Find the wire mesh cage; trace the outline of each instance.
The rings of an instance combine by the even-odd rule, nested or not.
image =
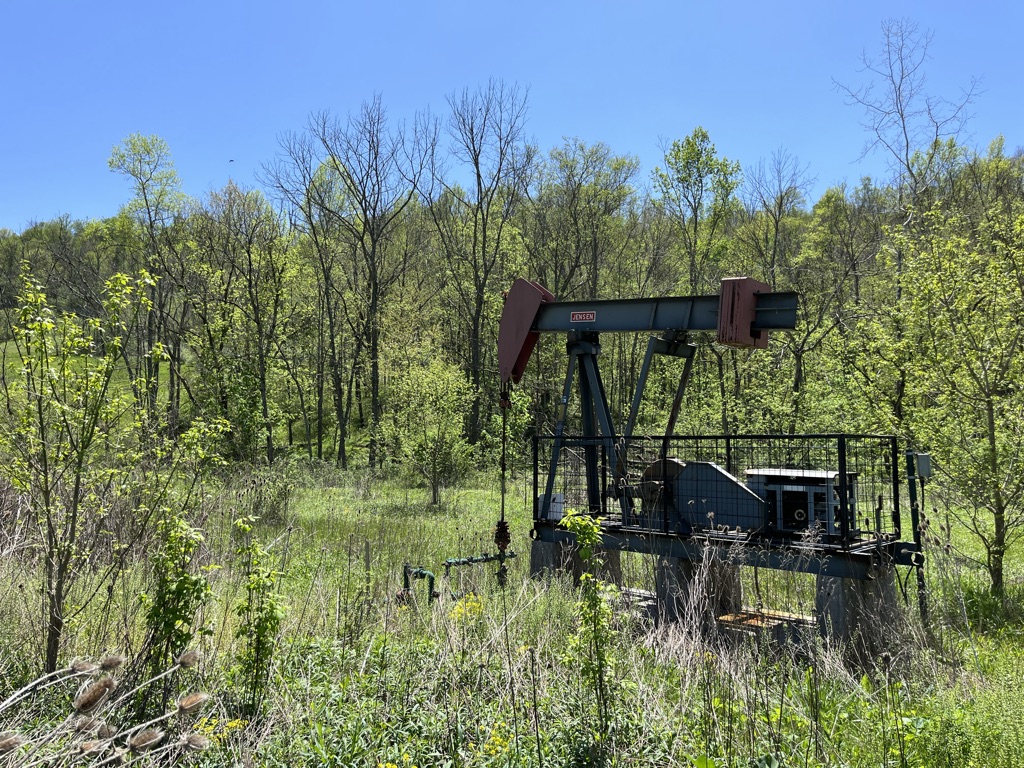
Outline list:
[[[754,539],[817,536],[832,543],[897,539],[900,535],[899,453],[895,436],[826,434],[785,436],[771,435],[707,436],[537,437],[534,444],[535,520],[554,522],[570,509],[596,514],[623,528],[669,535],[726,534]]]

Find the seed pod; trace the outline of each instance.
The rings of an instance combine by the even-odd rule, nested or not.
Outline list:
[[[199,663],[202,659],[202,653],[196,650],[189,650],[180,655],[176,664],[182,668],[190,668]]]
[[[139,753],[147,751],[151,749],[161,742],[164,736],[164,732],[160,729],[156,728],[146,728],[139,732],[129,740],[128,744],[132,750]]]
[[[4,754],[13,750],[22,744],[25,741],[23,737],[13,732],[0,733],[0,754]]]
[[[81,743],[78,748],[80,753],[84,756],[97,755],[106,749],[110,742],[103,740],[89,740]]]
[[[104,676],[90,683],[76,698],[73,702],[73,708],[79,712],[89,712],[96,708],[99,704],[105,700],[108,695],[116,686],[115,680],[109,676]]]
[[[124,656],[117,654],[112,654],[105,657],[101,660],[99,665],[100,669],[106,672],[112,672],[121,667],[125,663],[126,659]]]
[[[97,729],[102,723],[101,719],[94,717],[83,716],[77,718],[73,724],[74,730],[79,733],[91,732]]]
[[[212,743],[210,739],[199,733],[191,733],[181,739],[181,745],[186,749],[193,751],[202,751],[211,747]]]
[[[180,697],[177,701],[177,710],[179,714],[190,714],[196,711],[204,705],[210,698],[209,694],[201,692],[196,692]]]

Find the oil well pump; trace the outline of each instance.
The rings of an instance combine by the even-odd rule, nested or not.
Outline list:
[[[573,540],[558,523],[569,508],[601,517],[603,545],[610,555],[626,550],[657,556],[657,590],[662,616],[674,617],[673,603],[692,590],[693,575],[700,564],[716,564],[711,609],[717,615],[740,615],[738,567],[748,566],[816,574],[818,624],[826,633],[850,637],[864,635],[866,620],[883,621],[895,598],[896,568],[917,568],[919,589],[923,590],[923,562],[911,456],[904,474],[910,489],[901,486],[901,449],[895,436],[847,434],[785,435],[677,435],[676,429],[699,338],[735,347],[766,348],[769,333],[795,329],[799,297],[748,278],[726,278],[717,295],[659,298],[560,302],[540,284],[519,278],[507,293],[498,335],[498,357],[504,402],[510,385],[520,382],[541,334],[565,334],[568,365],[552,433],[533,437],[533,570],[557,567],[560,554]],[[598,364],[602,333],[649,333],[649,340],[624,424],[614,423]],[[682,359],[681,374],[662,434],[635,434],[647,380],[655,361],[663,356]],[[579,433],[566,432],[573,394],[578,397]],[[909,526],[911,540],[901,534]]]

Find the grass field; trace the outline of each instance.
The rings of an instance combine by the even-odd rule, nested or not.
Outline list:
[[[204,658],[152,682],[138,660],[144,646],[138,593],[152,587],[141,560],[75,620],[66,638],[64,658],[97,661],[114,652],[125,655],[114,692],[88,713],[74,707],[82,684],[104,678],[104,670],[71,670],[17,695],[39,673],[39,560],[15,527],[0,546],[0,622],[0,750],[9,765],[69,764],[86,760],[82,745],[90,745],[91,764],[184,762],[204,765],[459,766],[693,765],[698,766],[1015,766],[1023,753],[1024,653],[1018,609],[988,597],[966,540],[955,534],[952,551],[935,550],[928,565],[933,623],[923,631],[911,593],[901,642],[866,668],[844,665],[842,653],[811,635],[781,648],[756,639],[726,643],[685,624],[659,627],[623,608],[613,594],[601,593],[611,610],[605,620],[587,613],[585,596],[565,578],[529,579],[528,490],[521,481],[510,487],[508,511],[516,554],[506,588],[497,584],[495,562],[454,567],[444,579],[444,560],[496,551],[490,537],[501,506],[496,482],[482,477],[473,489],[448,491],[440,508],[430,508],[428,492],[391,479],[296,468],[285,475],[254,473],[212,485],[199,517],[205,541],[193,564],[213,589],[196,622],[205,631],[193,642]],[[262,515],[254,529],[281,613],[265,678],[252,681],[246,620],[238,608],[252,593],[251,573],[236,553],[244,545],[230,521],[250,512]],[[399,599],[405,562],[436,574],[439,599],[428,600],[426,579],[413,581],[411,598]],[[806,585],[763,574],[758,588],[806,602]],[[654,566],[637,555],[627,559],[626,580],[641,587]],[[198,692],[211,694],[198,711],[183,711],[177,697]],[[112,732],[77,727],[84,714],[102,719]],[[164,694],[140,704],[134,686]],[[147,728],[161,731],[153,746],[140,737]],[[585,630],[592,621],[603,622],[597,634]]]

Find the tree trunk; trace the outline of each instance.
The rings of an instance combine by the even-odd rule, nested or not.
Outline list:
[[[989,496],[990,505],[993,513],[994,536],[988,552],[988,567],[991,583],[991,594],[1001,598],[1005,595],[1004,570],[1004,560],[1007,544],[1007,530],[1006,507],[999,481],[999,460],[997,446],[996,417],[993,396],[986,397],[986,420],[990,487]]]

